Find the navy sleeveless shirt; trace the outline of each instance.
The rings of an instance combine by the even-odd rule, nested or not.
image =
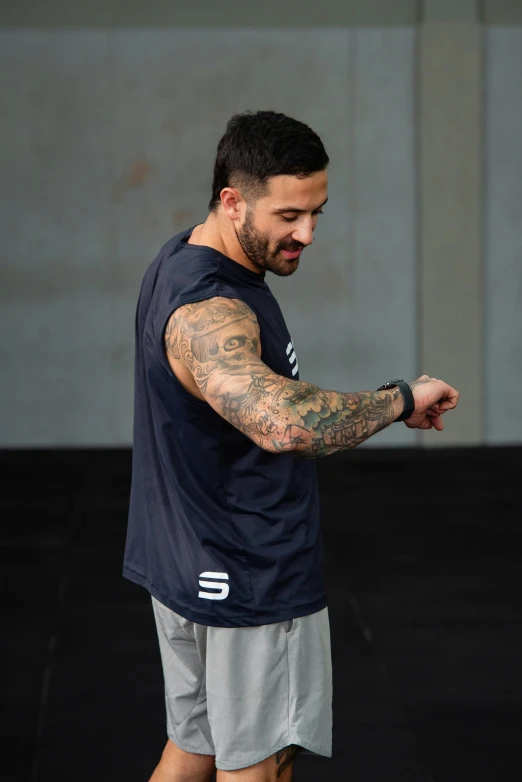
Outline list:
[[[186,244],[195,225],[169,240],[144,275],[136,311],[135,396],[132,480],[123,576],[144,587],[158,600],[188,620],[207,625],[227,627],[250,626],[272,623],[316,612],[328,605],[324,584],[318,493],[315,462],[285,453],[273,454],[264,450],[215,412],[209,404],[194,397],[182,386],[170,368],[164,346],[164,330],[171,313],[184,304],[220,296],[244,301],[258,318],[263,362],[281,376],[299,379],[297,359],[282,313],[262,274],[251,271],[211,247]]]

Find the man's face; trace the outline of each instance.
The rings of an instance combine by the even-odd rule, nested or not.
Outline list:
[[[259,199],[253,209],[247,206],[242,224],[236,228],[236,234],[243,251],[250,261],[261,270],[268,270],[279,276],[287,276],[296,271],[299,263],[299,255],[292,257],[292,253],[301,250],[313,241],[313,235],[321,209],[327,199],[327,171],[320,171],[303,180],[292,176],[279,176],[271,178],[269,195]]]

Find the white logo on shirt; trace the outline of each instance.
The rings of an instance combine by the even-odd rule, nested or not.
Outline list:
[[[290,363],[292,367],[292,377],[298,372],[298,364],[296,354],[293,345],[292,341],[290,341],[286,349],[286,353],[288,357]]]
[[[216,572],[202,572],[199,577],[199,584],[201,588],[220,590],[217,592],[211,592],[199,591],[198,596],[200,598],[215,600],[225,600],[229,594],[229,583],[220,583],[220,580],[224,580],[228,581],[228,574]],[[211,581],[201,579],[216,579]]]

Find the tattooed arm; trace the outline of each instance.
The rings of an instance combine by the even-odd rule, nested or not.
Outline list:
[[[205,400],[223,417],[264,449],[271,452],[291,451],[296,455],[313,458],[327,455],[356,446],[397,419],[403,410],[402,396],[397,388],[380,392],[363,391],[351,394],[324,390],[306,382],[288,379],[273,372],[260,358],[261,352],[258,321],[252,310],[241,301],[217,297],[212,299],[183,306],[174,312],[166,326],[165,343],[169,362],[177,375],[181,365],[188,369],[196,388],[185,382],[186,387]]]

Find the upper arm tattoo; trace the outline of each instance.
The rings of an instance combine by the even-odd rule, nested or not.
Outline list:
[[[219,371],[237,371],[239,367],[249,366],[249,359],[256,358],[259,342],[259,328],[256,316],[248,306],[241,301],[221,298],[215,298],[183,306],[173,314],[167,325],[165,336],[167,351],[175,358],[181,359],[192,373],[200,390],[205,394],[212,376]]]
[[[283,377],[272,371],[260,358],[259,326],[255,314],[245,303],[238,300],[218,297],[183,306],[175,311],[168,322],[165,333],[165,346],[169,355],[180,360],[187,366],[205,399],[226,419],[261,447],[271,451],[291,451],[298,455],[314,458],[355,446],[394,420],[393,402],[400,392],[361,392],[350,394],[323,390],[312,384]]]

